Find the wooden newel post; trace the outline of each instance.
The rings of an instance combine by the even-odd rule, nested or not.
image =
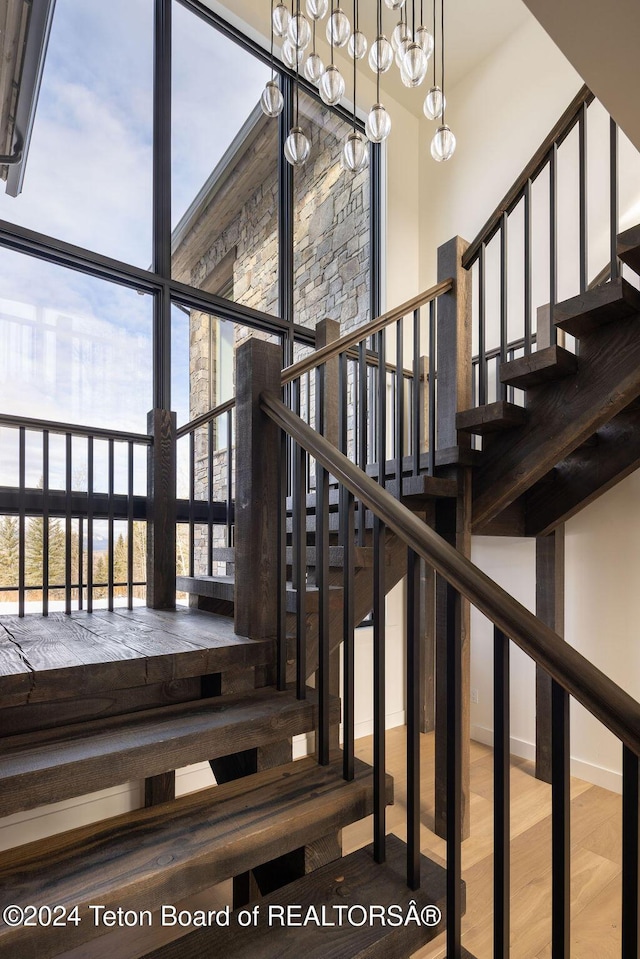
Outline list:
[[[437,459],[439,475],[458,479],[458,499],[437,501],[435,512],[435,530],[469,559],[471,548],[471,471],[468,463],[470,436],[456,431],[456,413],[471,407],[472,345],[471,274],[462,268],[462,257],[468,246],[467,242],[459,237],[455,237],[438,249],[438,282],[453,277],[454,285],[452,291],[439,298],[437,309]],[[446,751],[447,729],[446,652],[446,583],[439,575],[436,582],[435,766],[435,832],[446,839],[447,811],[450,807],[447,800],[447,763]],[[470,832],[469,809],[470,729],[470,609],[468,601],[461,599],[455,625],[456,640],[461,644],[461,687],[460,691],[462,738],[462,781],[461,832],[464,839]]]
[[[255,639],[276,639],[278,623],[277,609],[278,585],[277,552],[279,495],[278,490],[279,446],[278,427],[260,410],[260,394],[265,391],[281,392],[281,347],[252,337],[239,347],[236,354],[236,420],[237,426],[235,520],[236,543],[235,560],[235,629],[238,634]]]
[[[174,609],[176,602],[176,414],[168,410],[155,408],[148,413],[147,430],[153,441],[148,450],[147,489],[147,606],[156,609]]]

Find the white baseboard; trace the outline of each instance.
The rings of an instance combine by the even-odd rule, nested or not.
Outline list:
[[[617,793],[622,793],[622,773],[572,757],[570,764],[570,770],[572,775],[585,781]],[[527,741],[511,737],[510,744],[511,754],[517,757],[533,761],[535,760],[535,745]],[[493,730],[474,724],[471,728],[471,740],[493,747]]]

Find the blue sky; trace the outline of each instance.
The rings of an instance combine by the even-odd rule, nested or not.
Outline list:
[[[0,190],[0,217],[145,268],[151,262],[152,117],[152,48],[153,0],[57,0],[49,48],[22,195],[13,199]],[[24,354],[13,375],[7,358],[0,381],[1,410],[142,431],[151,402],[151,297],[0,249],[0,312],[34,318],[45,314],[49,323],[61,316],[95,343],[99,362],[109,361],[114,373],[107,384],[86,368],[80,377],[73,364],[91,365],[91,358],[71,348],[58,351],[55,383],[16,339],[15,331],[0,320],[0,343]],[[175,2],[174,9],[173,132],[173,223],[177,222],[259,98],[269,72],[264,66]],[[174,380],[179,389],[174,405],[186,409],[188,347],[186,323],[182,321],[175,335]],[[24,363],[31,362],[29,390],[24,384]]]

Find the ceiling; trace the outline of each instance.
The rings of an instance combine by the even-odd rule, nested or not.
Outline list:
[[[445,0],[446,69],[447,85],[450,88],[489,56],[511,34],[532,17],[522,0]],[[271,0],[206,0],[207,5],[263,43],[268,44]],[[424,95],[424,85],[418,90],[410,90],[402,86],[396,67],[382,78],[382,88],[417,115],[421,112]],[[375,35],[376,23],[376,0],[360,0],[359,6],[360,26],[370,42]],[[400,16],[383,5],[383,25],[388,37]],[[322,57],[328,48],[324,39],[325,20],[319,35],[318,50]],[[423,0],[425,20],[432,18],[432,0]],[[352,0],[342,0],[342,8],[352,18]],[[368,66],[360,65],[360,70],[374,77]],[[416,0],[416,14],[420,8],[420,0]],[[411,0],[406,1],[411,13]],[[301,10],[305,3],[301,0]]]

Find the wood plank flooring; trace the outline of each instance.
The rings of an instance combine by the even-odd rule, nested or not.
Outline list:
[[[573,778],[571,785],[572,902],[571,959],[612,959],[620,956],[621,796]],[[551,959],[550,940],[551,833],[550,812],[550,787],[534,778],[533,764],[514,758],[512,764],[512,817],[511,830],[512,912],[511,959]],[[489,959],[492,955],[492,749],[473,742],[471,746],[471,837],[463,844],[463,876],[467,884],[467,911],[463,921],[463,945],[478,959]],[[91,951],[72,951],[59,959],[139,959],[150,947],[180,936],[181,930],[156,928],[141,930],[120,930],[91,943]],[[422,852],[443,864],[446,844],[433,834],[434,734],[422,735]],[[405,839],[406,792],[404,781],[405,729],[400,727],[387,732],[388,770],[395,779],[395,804],[387,810],[387,830]],[[231,883],[224,883],[185,903],[186,908],[220,908],[231,900]],[[343,829],[343,850],[346,855],[371,841],[372,825],[370,818]],[[415,954],[414,959],[444,959],[446,953],[443,935]],[[357,742],[357,755],[364,760],[371,759],[371,737]]]

